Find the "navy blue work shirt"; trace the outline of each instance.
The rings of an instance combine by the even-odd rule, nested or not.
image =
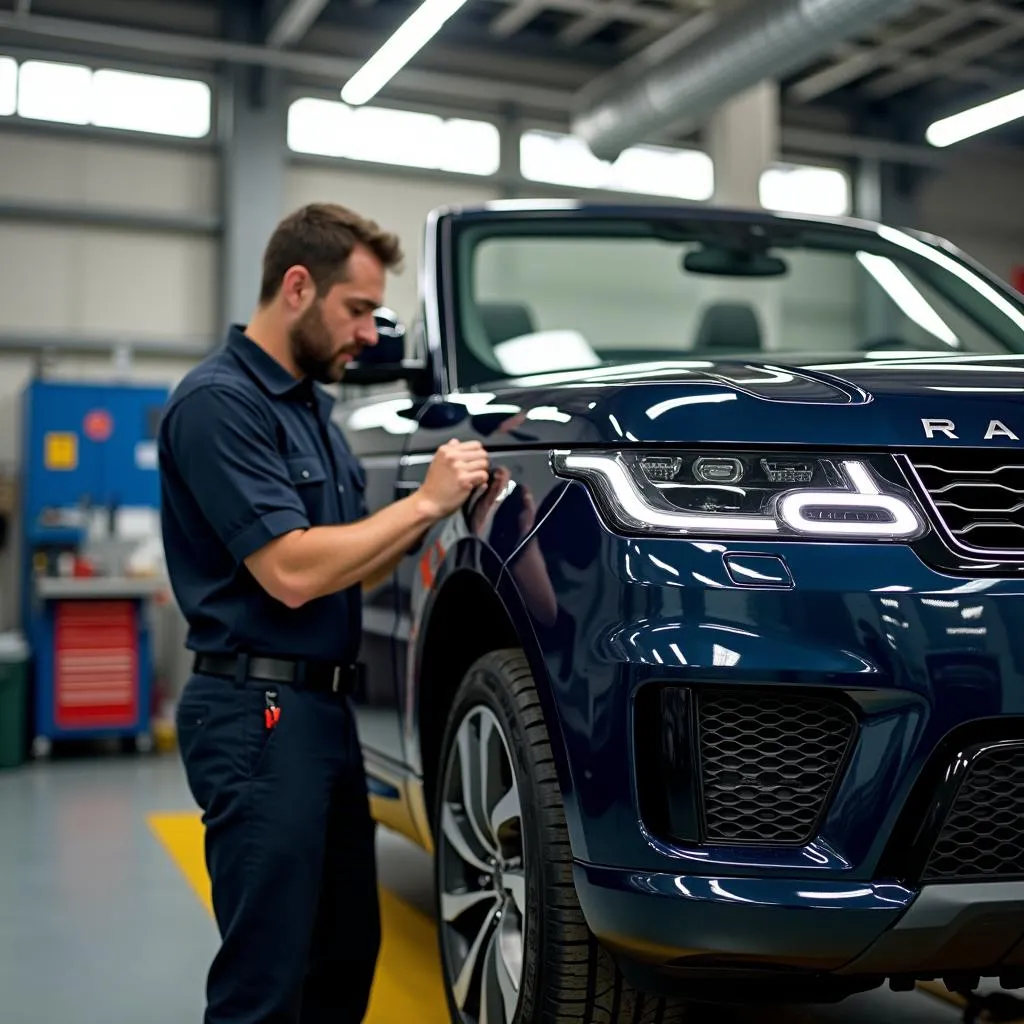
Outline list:
[[[249,572],[243,560],[274,539],[292,530],[354,521],[366,514],[363,470],[330,417],[333,400],[325,390],[308,380],[297,380],[237,326],[230,327],[225,344],[189,372],[174,391],[162,417],[159,433],[163,541],[171,585],[189,627],[187,647],[199,653],[244,653],[352,664],[357,658],[361,631],[361,591],[359,585],[291,609],[269,595]]]

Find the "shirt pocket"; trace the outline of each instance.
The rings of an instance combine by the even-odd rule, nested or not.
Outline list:
[[[302,454],[284,457],[290,480],[303,503],[311,523],[323,524],[325,515],[325,488],[328,482],[327,472],[320,458],[315,455]]]
[[[341,464],[340,469],[342,485],[340,489],[342,512],[346,521],[351,522],[368,515],[365,497],[366,480],[359,465],[351,456],[347,456]]]

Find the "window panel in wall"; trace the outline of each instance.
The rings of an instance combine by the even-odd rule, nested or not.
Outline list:
[[[291,151],[361,161],[485,176],[497,172],[500,155],[500,143],[498,129],[490,123],[463,119],[446,119],[435,114],[370,106],[354,108],[340,102],[304,96],[291,104],[288,116],[288,144]]]
[[[76,63],[30,60],[20,64],[12,58],[0,55],[0,116],[16,114],[22,118],[67,124],[86,125],[188,138],[202,138],[209,135],[212,125],[212,88],[204,81],[123,71],[109,68],[96,69]]]
[[[597,159],[583,140],[555,132],[532,130],[524,133],[520,140],[520,171],[527,180],[585,189],[602,189],[699,201],[706,201],[712,197],[714,188],[714,171],[712,158],[700,151],[649,145],[639,145],[628,148],[614,162]]]
[[[761,204],[767,209],[782,212],[827,216],[845,216],[851,212],[851,185],[847,175],[835,168],[790,164],[780,164],[765,171],[761,177],[759,191]]]
[[[91,122],[99,126],[201,139],[209,133],[211,126],[211,89],[205,82],[126,72],[112,69],[99,69],[92,77]]]
[[[21,65],[19,73],[17,113],[24,118],[52,121],[69,124],[85,125],[89,123],[92,71],[86,66],[39,61],[29,61]]]

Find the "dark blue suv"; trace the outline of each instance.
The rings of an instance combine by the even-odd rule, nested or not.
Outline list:
[[[931,978],[965,991],[992,977],[1011,989],[1024,983],[1024,302],[1010,289],[944,241],[884,225],[677,206],[510,203],[435,212],[426,226],[418,316],[408,333],[394,323],[349,375],[337,418],[366,469],[366,499],[373,510],[419,486],[436,447],[451,438],[483,440],[492,458],[492,482],[420,543],[389,582],[366,595],[363,647],[369,670],[356,704],[376,817],[434,852],[442,961],[453,1018],[462,1022],[672,1021],[688,1000],[836,999],[886,983],[901,989]]]

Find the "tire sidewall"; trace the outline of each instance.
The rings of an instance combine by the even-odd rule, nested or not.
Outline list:
[[[499,654],[488,654],[474,664],[467,673],[452,705],[442,743],[434,804],[434,820],[440,824],[453,742],[467,713],[482,705],[495,715],[505,740],[519,790],[527,903],[526,924],[523,939],[523,965],[519,1003],[513,1024],[526,1024],[536,1018],[538,994],[542,991],[541,977],[544,907],[543,853],[538,812],[540,797],[529,754],[526,726],[502,665],[504,659]],[[435,843],[435,903],[445,992],[453,1022],[462,1020],[451,992],[450,980],[452,973],[448,963],[442,934],[440,848],[444,840],[440,833]]]

